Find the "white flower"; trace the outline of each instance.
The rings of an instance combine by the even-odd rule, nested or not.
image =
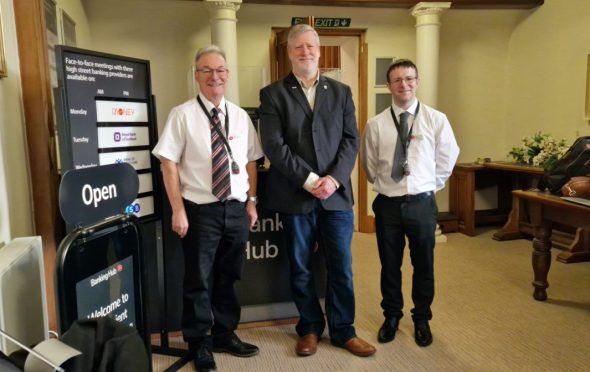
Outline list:
[[[522,138],[523,146],[512,148],[508,155],[513,157],[518,162],[525,163],[537,166],[550,167],[554,165],[557,161],[569,148],[564,139],[558,142],[548,134],[539,132],[538,132],[531,136]]]

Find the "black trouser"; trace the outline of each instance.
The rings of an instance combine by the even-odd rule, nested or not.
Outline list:
[[[244,202],[235,201],[219,202],[199,205],[185,200],[184,203],[189,223],[188,234],[182,239],[185,267],[183,298],[182,330],[185,341],[193,348],[203,342],[211,343],[210,334],[216,337],[223,337],[230,334],[237,328],[241,310],[234,287],[235,281],[240,279],[246,243],[248,238],[249,225]]]
[[[432,319],[431,305],[434,297],[434,256],[435,234],[438,211],[433,191],[420,194],[400,197],[389,197],[379,194],[373,203],[373,209],[375,216],[377,241],[382,268],[381,273],[381,290],[383,298],[381,303],[385,317],[392,317],[401,318],[403,314],[402,276],[401,272],[405,243],[405,236],[408,237],[411,260],[414,270],[413,274],[412,295],[414,306],[412,313],[413,321]]]

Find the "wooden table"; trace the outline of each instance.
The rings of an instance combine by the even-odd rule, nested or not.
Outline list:
[[[475,227],[480,225],[505,223],[512,208],[512,202],[511,191],[515,189],[528,189],[536,185],[543,174],[543,168],[509,162],[494,161],[481,164],[469,163],[456,164],[449,182],[449,211],[458,217],[458,231],[471,236],[475,236]],[[475,190],[493,186],[498,186],[498,208],[489,210],[475,210]]]
[[[549,285],[547,279],[548,274],[551,262],[551,254],[550,250],[552,246],[551,240],[552,230],[555,224],[564,224],[584,229],[590,229],[590,208],[588,207],[564,201],[558,197],[544,192],[515,190],[513,194],[515,197],[526,202],[530,211],[531,222],[533,226],[533,244],[532,263],[534,274],[534,279],[533,283],[534,289],[533,297],[539,301],[544,301],[547,297],[546,289]]]
[[[551,239],[553,247],[557,247],[564,250],[557,255],[557,260],[563,263],[572,263],[590,261],[590,230],[565,224],[563,220],[558,225],[554,227]],[[509,215],[508,220],[502,228],[494,233],[493,239],[500,241],[523,238],[527,238],[533,236],[533,226],[531,220],[531,211],[527,204],[527,201],[517,196],[520,194],[513,194],[512,205],[512,209]]]

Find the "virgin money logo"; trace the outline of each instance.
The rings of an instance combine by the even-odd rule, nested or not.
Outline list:
[[[132,108],[127,108],[116,107],[112,108],[112,114],[115,116],[133,116],[135,110]]]

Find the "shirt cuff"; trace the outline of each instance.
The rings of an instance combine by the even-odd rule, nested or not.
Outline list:
[[[338,181],[333,177],[329,175],[327,175],[328,178],[333,181],[336,186],[336,189],[339,189],[340,185]]]
[[[303,188],[307,191],[311,193],[316,183],[319,179],[320,177],[316,174],[314,172],[310,172],[310,173],[308,176],[308,177],[303,185]]]

